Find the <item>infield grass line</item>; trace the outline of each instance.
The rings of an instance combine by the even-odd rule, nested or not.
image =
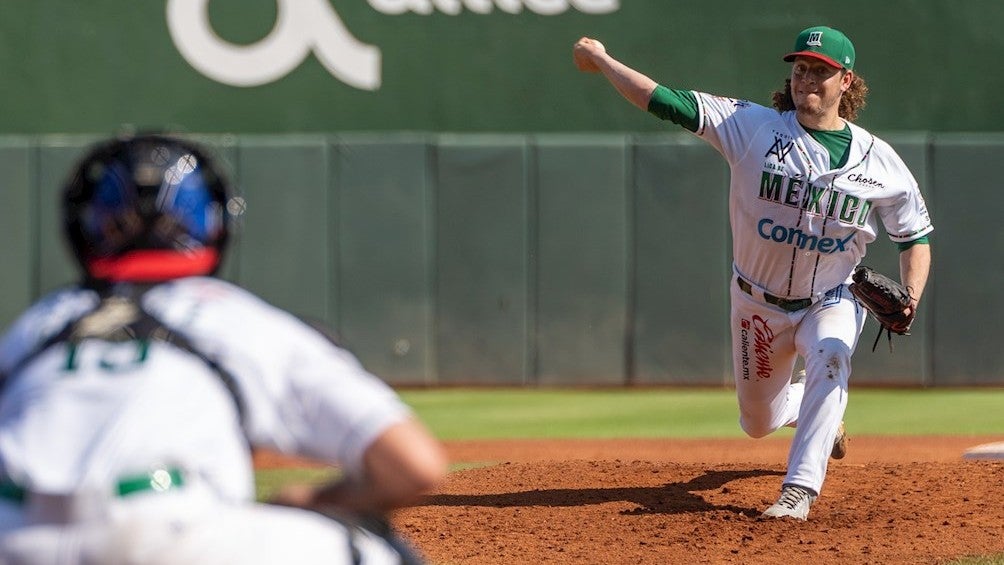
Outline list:
[[[1004,553],[996,556],[989,556],[967,557],[947,562],[947,565],[1004,565]]]
[[[730,389],[507,389],[425,389],[400,391],[401,396],[441,440],[486,439],[611,438],[745,438],[738,424],[738,410],[734,391]],[[898,390],[871,389],[855,390],[852,384],[845,420],[852,421],[856,435],[939,435],[984,436],[1004,433],[1004,389]]]

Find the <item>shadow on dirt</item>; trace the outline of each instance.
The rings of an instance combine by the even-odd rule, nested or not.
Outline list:
[[[784,471],[763,469],[743,470],[708,471],[686,482],[669,483],[661,486],[649,487],[586,488],[572,489],[546,489],[496,494],[438,494],[424,497],[418,506],[469,506],[502,508],[507,507],[563,507],[593,505],[623,501],[637,504],[638,508],[620,512],[625,515],[666,514],[676,514],[697,512],[722,511],[746,515],[758,514],[760,510],[732,505],[716,505],[707,501],[698,493],[721,488],[732,481],[765,476],[784,476]]]

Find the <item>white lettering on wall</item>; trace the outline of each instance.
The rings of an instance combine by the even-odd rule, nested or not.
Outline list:
[[[364,90],[378,90],[381,80],[381,54],[379,48],[358,41],[344,25],[327,0],[277,0],[277,21],[269,35],[252,45],[235,45],[220,38],[212,29],[208,15],[208,0],[167,0],[167,21],[171,36],[179,51],[189,64],[208,77],[226,84],[243,87],[263,85],[280,79],[295,68],[312,52],[330,73],[350,86]]]
[[[436,11],[450,15],[458,15],[465,9],[471,12],[488,15],[495,8],[511,14],[520,13],[524,7],[537,14],[544,15],[558,15],[572,8],[584,13],[595,14],[604,14],[611,13],[619,9],[620,0],[368,0],[371,7],[384,14],[397,15],[409,12],[426,15]]]
[[[328,0],[277,0],[277,19],[271,32],[258,42],[248,45],[235,45],[216,35],[209,20],[208,7],[210,0],[167,0],[167,23],[173,42],[186,61],[205,76],[222,83],[240,87],[260,86],[280,79],[298,66],[312,52],[332,75],[350,86],[363,90],[378,90],[381,84],[381,52],[378,47],[361,42],[348,30]],[[490,14],[495,9],[512,14],[520,13],[524,8],[539,15],[558,15],[572,8],[584,13],[605,14],[619,10],[620,0],[368,0],[370,6],[379,12],[389,15],[412,13],[427,15],[437,12],[456,16],[465,10],[480,14]]]

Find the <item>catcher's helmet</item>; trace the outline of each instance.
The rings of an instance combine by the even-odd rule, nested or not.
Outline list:
[[[192,142],[170,136],[146,134],[102,142],[93,147],[75,166],[63,191],[63,215],[66,238],[75,256],[90,279],[109,281],[160,281],[183,276],[213,274],[219,266],[228,238],[228,183],[206,152]]]

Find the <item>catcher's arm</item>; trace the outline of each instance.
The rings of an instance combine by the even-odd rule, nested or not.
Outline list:
[[[389,511],[412,504],[420,495],[433,488],[446,476],[448,459],[438,440],[416,419],[409,419],[391,426],[377,437],[363,454],[363,473],[353,476],[347,475],[333,483],[316,487],[306,484],[287,485],[269,502],[313,510],[346,526],[351,533],[359,527],[384,539],[398,554],[402,565],[423,565],[425,561],[413,547],[396,533],[387,516]]]
[[[911,306],[903,312],[912,319],[916,314],[916,310],[928,279],[931,263],[931,252],[930,245],[925,243],[917,243],[901,252],[899,258],[901,283],[909,289],[911,297]]]
[[[347,475],[331,483],[318,487],[307,484],[285,485],[270,502],[295,507],[322,509],[333,507],[354,514],[380,514],[411,504],[422,494],[436,486],[446,474],[447,458],[440,444],[417,419],[408,419],[393,425],[377,437],[364,453],[362,472],[357,475]]]

